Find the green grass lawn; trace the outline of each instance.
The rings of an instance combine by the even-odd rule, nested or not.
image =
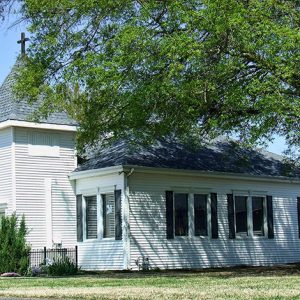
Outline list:
[[[72,277],[50,278],[0,278],[0,297],[12,297],[78,299],[196,299],[300,299],[300,266],[296,265],[272,268],[251,268],[217,269],[190,271],[177,271],[155,272],[136,272],[128,273],[104,272],[96,274],[88,274]]]

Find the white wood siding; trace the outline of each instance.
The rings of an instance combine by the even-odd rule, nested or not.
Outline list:
[[[0,130],[0,203],[2,204],[7,203],[7,213],[12,213],[13,209],[12,196],[12,143],[12,128],[8,128]]]
[[[216,179],[185,176],[133,173],[129,179],[130,194],[129,198],[130,212],[130,256],[131,268],[137,269],[135,261],[140,256],[148,257],[150,261],[150,267],[169,268],[179,268],[216,267],[234,265],[270,265],[280,263],[300,262],[300,240],[298,236],[297,204],[296,199],[300,194],[300,185],[285,183],[256,182],[244,180]],[[166,240],[166,217],[165,190],[179,190],[185,188],[202,188],[207,189],[218,194],[218,213],[219,235],[218,239],[195,237],[176,237],[172,240]],[[264,191],[273,196],[274,231],[276,237],[272,240],[265,238],[239,239],[229,240],[227,200],[226,194],[234,190],[241,190]]]
[[[87,270],[119,270],[124,268],[124,235],[122,240],[114,240],[114,238],[107,238],[102,239],[101,237],[95,240],[85,240],[82,242],[77,243],[78,247],[78,262],[82,269]],[[91,195],[99,195],[103,193],[111,192],[115,189],[119,189],[123,190],[124,184],[124,175],[116,173],[115,174],[79,179],[76,180],[76,194]],[[97,211],[101,211],[100,206]]]
[[[47,238],[46,233],[51,231],[46,229],[47,220],[46,215],[47,206],[51,205],[52,213],[52,240],[55,242],[62,242],[62,247],[70,247],[76,245],[76,204],[74,192],[68,178],[69,173],[74,170],[76,161],[74,149],[74,133],[70,132],[54,131],[49,130],[39,131],[46,134],[50,133],[54,133],[58,136],[59,144],[59,157],[35,156],[30,155],[28,148],[28,139],[30,135],[36,129],[15,128],[14,134],[15,146],[16,210],[19,215],[24,214],[30,231],[28,236],[28,240],[31,244],[33,248],[39,248],[47,245]],[[45,179],[51,180],[51,200],[45,198],[47,194],[49,199],[49,186],[45,185]]]

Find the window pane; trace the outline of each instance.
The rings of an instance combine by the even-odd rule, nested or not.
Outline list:
[[[91,196],[89,197],[85,197],[86,203],[86,238],[89,239],[96,239],[97,237],[97,200],[96,196]]]
[[[253,225],[253,233],[254,235],[263,236],[264,234],[264,213],[263,204],[264,198],[262,197],[252,197],[252,205]]]
[[[195,234],[197,236],[207,236],[207,195],[195,194],[194,197],[194,214]]]
[[[235,213],[236,229],[236,233],[243,233],[247,234],[248,233],[247,226],[247,197],[245,196],[236,196],[235,199]]]
[[[175,235],[178,236],[187,236],[188,234],[188,195],[186,194],[175,194]]]
[[[108,194],[102,195],[103,203],[103,228],[104,226],[103,236],[106,238],[114,238],[115,236],[115,198],[113,193]]]

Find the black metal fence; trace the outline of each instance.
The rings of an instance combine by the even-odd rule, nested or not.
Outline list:
[[[76,246],[73,248],[66,248],[48,249],[45,247],[42,249],[34,249],[30,251],[29,256],[29,263],[30,267],[38,267],[44,264],[51,264],[52,262],[62,260],[67,258],[71,261],[76,264],[76,267],[78,267],[78,247]]]

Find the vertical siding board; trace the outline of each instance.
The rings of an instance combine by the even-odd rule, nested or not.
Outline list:
[[[12,157],[12,133],[11,128],[8,128],[0,130],[0,203],[7,204],[7,210],[9,214],[13,212],[13,208],[12,197],[13,199],[12,190],[13,192],[12,185],[12,162],[13,164]]]

